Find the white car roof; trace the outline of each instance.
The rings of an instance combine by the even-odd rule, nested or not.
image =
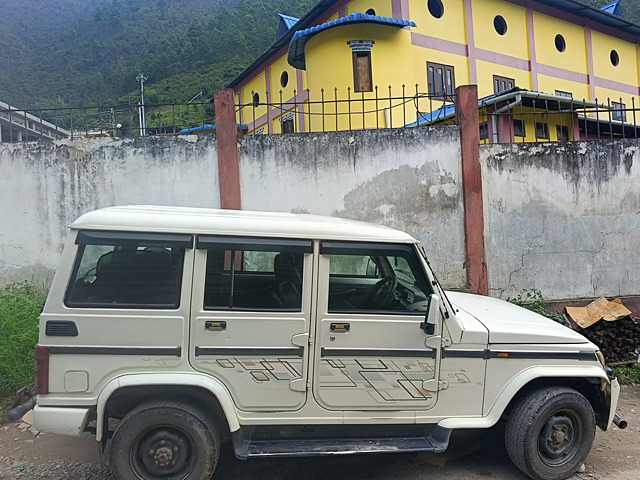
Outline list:
[[[416,239],[404,232],[379,225],[334,217],[314,215],[271,212],[246,211],[185,207],[140,205],[138,206],[117,206],[100,209],[84,214],[71,225],[72,229],[179,233],[271,237],[300,238],[318,240],[372,241],[394,243],[415,243]]]

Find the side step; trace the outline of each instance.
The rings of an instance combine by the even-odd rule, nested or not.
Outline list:
[[[376,453],[443,452],[447,449],[451,430],[436,426],[420,426],[420,433],[416,431],[409,431],[402,435],[397,432],[354,432],[348,436],[349,430],[353,430],[354,426],[329,433],[325,427],[318,426],[318,433],[313,426],[302,427],[306,434],[300,435],[301,427],[284,427],[277,436],[265,434],[266,432],[249,426],[232,433],[232,439],[236,458],[243,459],[265,457],[298,457]]]

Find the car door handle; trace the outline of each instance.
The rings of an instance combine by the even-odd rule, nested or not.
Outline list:
[[[330,326],[330,330],[333,332],[349,332],[350,328],[350,324],[348,323],[331,323]]]
[[[222,331],[226,330],[227,325],[227,321],[206,321],[205,324],[205,330],[212,331]]]

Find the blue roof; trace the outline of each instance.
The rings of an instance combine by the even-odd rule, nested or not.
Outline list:
[[[278,14],[280,18],[280,22],[279,27],[277,34],[277,40],[283,37],[300,19],[298,18],[282,14]]]
[[[307,42],[314,36],[326,30],[337,27],[346,25],[367,23],[397,27],[401,28],[407,26],[412,27],[416,27],[415,23],[410,21],[364,14],[357,12],[342,18],[306,29],[295,32],[289,45],[288,60],[289,64],[298,69],[305,70],[306,68],[304,48]]]
[[[188,129],[184,129],[179,132],[179,135],[185,135],[194,133],[207,131],[216,130],[216,125],[206,124],[201,126]],[[237,124],[237,129],[241,131],[248,131],[248,126],[243,124]]]
[[[620,0],[617,0],[613,2],[600,8],[600,10],[601,10],[610,14],[622,17],[622,13],[620,4]]]

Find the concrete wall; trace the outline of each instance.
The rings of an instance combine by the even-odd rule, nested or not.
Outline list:
[[[632,140],[621,141],[581,142],[561,144],[518,144],[481,146],[480,157],[482,168],[485,221],[485,250],[491,295],[506,298],[527,289],[538,288],[546,299],[561,299],[637,295],[640,287],[640,173],[640,142]]]
[[[406,129],[241,137],[239,154],[242,209],[297,212],[330,215],[382,224],[406,231],[422,242],[441,281],[450,288],[464,288],[466,284],[464,265],[464,238],[459,129],[454,126]]]
[[[189,206],[219,207],[218,170],[215,137],[166,137],[117,141],[96,139],[67,141],[52,143],[0,144],[0,284],[27,279],[47,283],[56,267],[69,224],[83,213],[102,207],[120,204],[167,204]]]

